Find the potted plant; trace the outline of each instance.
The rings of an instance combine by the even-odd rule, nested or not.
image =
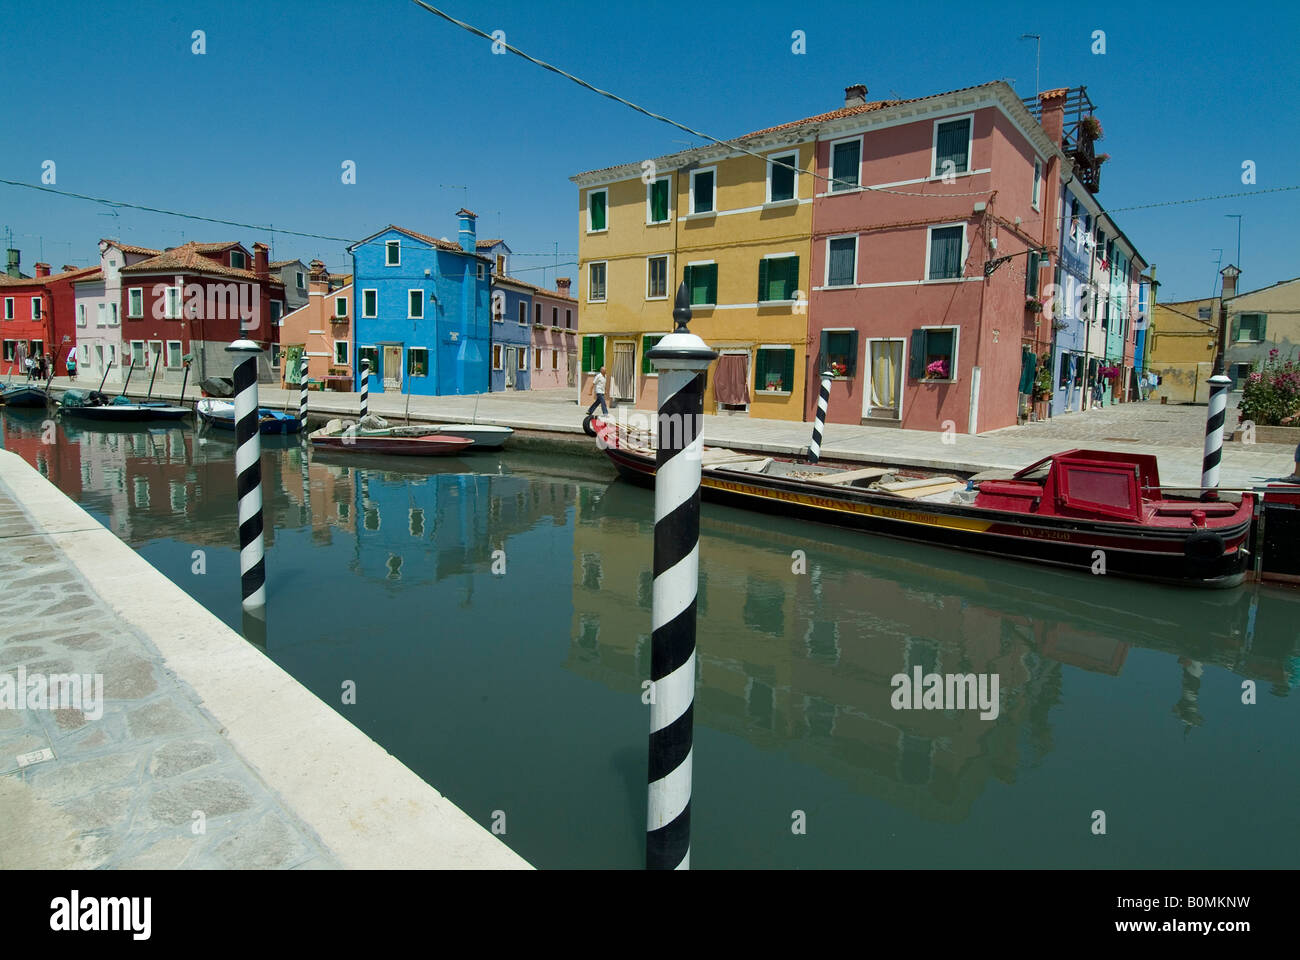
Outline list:
[[[947,379],[949,374],[949,368],[947,359],[943,358],[939,358],[927,364],[925,379]]]
[[[847,364],[842,361],[832,361],[830,365],[830,369],[834,377],[844,377],[847,373]]]
[[[1043,312],[1043,301],[1032,295],[1028,295],[1026,299],[1026,308],[1028,312],[1037,314]]]
[[[1104,134],[1099,120],[1093,115],[1089,115],[1082,120],[1080,124],[1081,131],[1086,138],[1092,140],[1098,140],[1103,138]]]

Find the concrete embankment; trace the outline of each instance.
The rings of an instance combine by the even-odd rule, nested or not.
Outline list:
[[[263,868],[526,868],[529,864],[181,590],[12,452],[0,451],[0,730],[0,868],[192,867]],[[96,702],[90,681],[77,696],[52,705],[34,680],[56,675],[102,678],[102,698]]]

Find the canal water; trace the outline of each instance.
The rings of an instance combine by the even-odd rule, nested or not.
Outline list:
[[[695,867],[1296,867],[1300,862],[1298,731],[1300,715],[1300,593],[1274,588],[1198,592],[1053,571],[706,505],[702,518],[692,855]],[[538,867],[639,867],[643,864],[648,716],[641,689],[649,670],[653,495],[615,481],[604,462],[577,453],[509,451],[418,462],[305,455],[297,438],[265,438],[263,454],[269,605],[265,636],[251,636],[268,656],[484,825],[504,824],[504,841]],[[63,422],[46,429],[41,411],[0,413],[3,445],[23,457],[217,616],[241,630],[231,435],[180,427],[85,429]],[[893,709],[891,677],[923,672],[997,674],[1001,688],[998,716],[982,720],[977,711]]]

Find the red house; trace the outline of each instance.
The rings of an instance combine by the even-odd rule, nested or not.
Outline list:
[[[183,375],[183,357],[193,355],[190,381],[232,376],[234,358],[225,349],[232,341],[243,338],[257,342],[264,351],[259,360],[259,380],[274,381],[279,349],[279,320],[284,311],[284,283],[269,270],[267,245],[255,242],[252,254],[238,242],[204,244],[191,242],[121,269],[122,354],[128,366],[133,360],[136,370],[152,370],[157,359],[160,381],[179,381]]]
[[[75,298],[74,283],[91,277],[99,272],[99,266],[82,268],[66,265],[56,274],[51,274],[49,263],[36,263],[35,276],[30,278],[0,274],[0,338],[3,348],[0,358],[0,373],[22,373],[22,361],[28,357],[51,356],[59,375],[65,374],[64,360],[76,347]],[[16,272],[16,261],[12,268]]]

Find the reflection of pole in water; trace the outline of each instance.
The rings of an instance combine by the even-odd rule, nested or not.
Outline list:
[[[266,653],[267,647],[267,631],[266,607],[252,609],[246,608],[242,611],[242,632],[245,639],[260,650]]]
[[[1179,662],[1182,667],[1182,686],[1180,698],[1171,711],[1186,725],[1185,733],[1189,731],[1191,726],[1200,726],[1204,721],[1199,709],[1199,693],[1204,667],[1200,661],[1180,657]]]

